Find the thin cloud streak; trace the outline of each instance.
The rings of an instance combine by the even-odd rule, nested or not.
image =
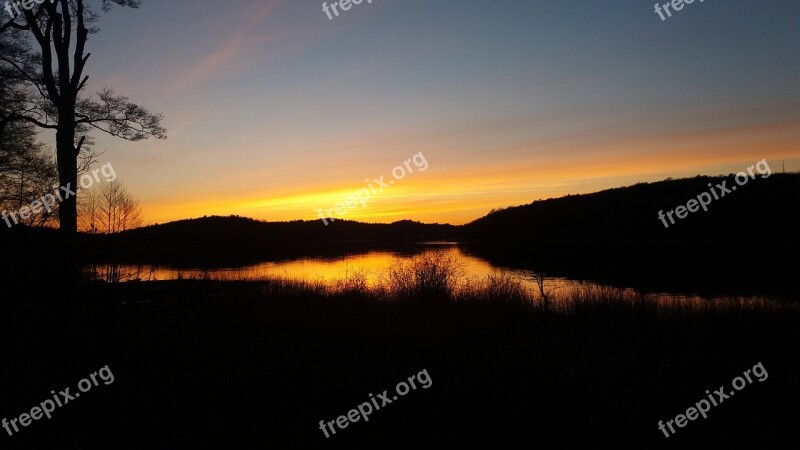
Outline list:
[[[185,70],[173,87],[180,89],[189,89],[216,76],[221,72],[230,72],[241,65],[242,61],[251,49],[257,44],[262,44],[279,40],[282,36],[259,34],[258,30],[272,13],[283,4],[283,0],[265,0],[259,4],[243,10],[239,18],[245,25],[234,30],[220,46],[201,61]]]

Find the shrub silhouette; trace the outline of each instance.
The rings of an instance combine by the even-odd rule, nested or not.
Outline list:
[[[407,300],[422,299],[434,301],[450,299],[464,277],[464,270],[463,263],[452,254],[445,251],[427,251],[406,261],[397,260],[388,271],[387,292],[393,298],[399,300]]]

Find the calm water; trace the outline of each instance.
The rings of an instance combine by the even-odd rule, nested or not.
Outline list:
[[[371,286],[384,281],[388,270],[396,264],[408,261],[421,251],[442,251],[454,257],[462,266],[465,282],[483,280],[489,275],[505,272],[516,278],[533,293],[538,295],[539,289],[535,282],[530,279],[531,271],[526,270],[501,268],[484,259],[467,252],[455,243],[438,243],[420,244],[414,252],[404,251],[375,250],[335,257],[307,257],[278,261],[268,261],[241,267],[208,269],[182,268],[148,265],[106,265],[87,268],[97,279],[108,281],[126,281],[137,280],[146,281],[188,279],[220,279],[255,280],[267,278],[279,278],[312,281],[333,284],[357,273],[364,276]],[[578,290],[600,286],[604,286],[590,281],[560,277],[550,277],[545,282],[545,289],[553,299],[563,298]],[[663,300],[705,301],[703,297],[694,294],[652,293],[650,295]],[[725,300],[766,301],[764,297],[726,297]],[[634,292],[629,286],[613,286]]]
[[[120,281],[139,279],[143,281],[209,277],[214,278],[253,280],[268,277],[278,277],[290,279],[330,282],[347,278],[351,274],[358,272],[363,273],[370,285],[381,281],[388,269],[400,262],[410,260],[415,254],[384,250],[375,250],[333,258],[325,257],[308,257],[282,261],[267,261],[243,267],[211,269],[173,268],[147,265],[139,266],[119,266]],[[483,259],[465,253],[454,243],[430,243],[424,245],[425,249],[443,251],[455,257],[463,265],[465,277],[481,279],[500,270]],[[98,267],[98,278],[106,279],[108,267]],[[521,277],[525,275],[525,271],[509,271]]]

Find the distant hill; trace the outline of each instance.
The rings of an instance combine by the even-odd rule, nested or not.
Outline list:
[[[508,260],[509,265],[529,264],[535,248],[562,246],[558,252],[544,251],[551,262],[557,253],[572,268],[578,258],[590,263],[589,255],[604,251],[607,259],[614,257],[608,246],[618,250],[620,242],[635,246],[643,256],[657,247],[683,245],[680,251],[691,253],[699,245],[706,246],[706,255],[717,251],[717,247],[740,251],[761,251],[758,247],[798,248],[800,224],[796,215],[800,202],[800,174],[774,174],[765,179],[759,177],[711,202],[706,212],[700,209],[666,228],[658,216],[659,209],[666,212],[674,209],[723,182],[729,189],[736,185],[732,175],[715,177],[700,176],[692,178],[638,184],[591,193],[537,201],[530,204],[500,210],[462,226],[427,224],[406,220],[388,224],[368,224],[338,219],[327,226],[320,220],[306,221],[267,222],[235,216],[225,217],[213,216],[154,225],[113,235],[81,235],[79,246],[82,260],[105,261],[226,265],[260,261],[265,258],[291,258],[310,254],[335,256],[381,246],[394,248],[422,241],[464,241],[470,243],[477,254],[497,260]],[[52,252],[56,241],[55,230],[15,228],[0,231],[0,239],[10,254],[34,253],[31,258]],[[630,260],[631,250],[627,249],[624,256]],[[571,246],[572,253],[563,249]],[[732,245],[741,242],[746,246]]]
[[[343,220],[337,220],[326,225],[321,220],[305,221],[268,222],[236,216],[223,217],[212,216],[195,219],[184,220],[130,230],[118,235],[121,241],[129,242],[154,243],[165,245],[178,244],[184,245],[199,244],[229,244],[233,241],[246,243],[250,245],[268,244],[337,242],[368,241],[437,240],[455,238],[456,227],[449,225],[425,224],[408,220],[399,221],[391,224],[369,224]]]
[[[787,174],[774,174],[764,180],[759,176],[732,190],[737,185],[732,175],[716,177],[700,176],[693,178],[644,183],[587,194],[537,201],[527,205],[498,210],[460,228],[461,237],[470,240],[495,241],[566,241],[577,242],[613,239],[769,237],[773,238],[782,236],[797,239],[800,228],[797,213],[800,206],[800,173]],[[720,190],[716,186],[723,183],[730,191],[720,198],[711,200],[707,212],[701,208],[680,220],[673,214],[674,224],[665,219],[669,227],[665,227],[657,215],[660,210],[667,212],[710,190],[710,183],[719,196]]]
[[[682,205],[723,181],[728,189],[735,185],[732,177],[699,177],[640,184],[588,194],[537,201],[527,205],[496,211],[460,228],[462,239],[468,243],[465,247],[470,254],[483,258],[498,266],[515,269],[531,269],[569,278],[592,280],[604,284],[633,287],[648,292],[670,292],[701,293],[707,295],[774,295],[794,299],[800,298],[797,282],[797,255],[800,251],[800,221],[797,215],[800,204],[800,174],[773,174],[769,178],[753,180],[709,204],[708,211],[698,210],[681,219],[665,228],[658,216],[659,209],[666,212]]]
[[[391,224],[369,224],[343,220],[337,220],[326,225],[320,220],[305,221],[267,222],[235,216],[224,217],[212,216],[185,220],[140,228],[109,236],[101,235],[82,235],[87,247],[94,254],[106,259],[118,260],[192,262],[213,261],[214,265],[229,263],[243,264],[249,261],[261,261],[266,254],[274,258],[290,258],[313,252],[319,255],[328,252],[333,256],[356,251],[361,248],[373,248],[377,245],[397,245],[411,242],[452,240],[458,238],[458,228],[451,225],[425,224],[408,220],[399,221]]]
[[[667,213],[710,189],[724,183],[729,190],[736,185],[733,175],[713,177],[706,176],[639,184],[591,193],[537,201],[530,204],[500,210],[462,226],[427,224],[406,220],[388,224],[369,224],[338,219],[326,226],[321,220],[305,221],[267,222],[235,216],[226,217],[212,216],[145,227],[110,236],[82,236],[87,240],[85,248],[92,254],[115,260],[195,262],[210,260],[217,264],[263,260],[264,254],[274,258],[289,258],[310,253],[334,256],[378,246],[406,245],[413,242],[457,240],[478,243],[504,242],[532,247],[550,247],[564,244],[599,245],[609,242],[626,242],[649,247],[677,242],[687,245],[704,245],[718,241],[722,244],[732,241],[763,239],[772,243],[783,238],[798,243],[798,221],[796,213],[800,204],[800,174],[774,174],[765,179],[758,177],[717,199],[711,200],[707,211],[699,209],[681,220],[674,215],[675,223],[666,228],[658,216],[660,209]],[[493,254],[492,248],[484,248],[479,253]],[[509,257],[509,248],[503,248],[502,253]]]

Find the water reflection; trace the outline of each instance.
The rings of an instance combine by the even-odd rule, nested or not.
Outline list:
[[[546,296],[554,305],[589,292],[610,288],[591,281],[549,276],[537,279],[536,273],[530,270],[500,268],[481,258],[466,252],[455,243],[439,242],[427,244],[413,251],[387,250],[376,250],[336,257],[309,257],[280,261],[266,261],[248,266],[210,269],[188,268],[179,268],[151,265],[126,265],[114,264],[89,266],[85,270],[94,279],[107,282],[146,281],[190,279],[253,280],[276,278],[316,282],[333,287],[337,282],[355,276],[363,277],[367,284],[372,287],[386,282],[387,273],[392,266],[409,261],[422,250],[442,251],[456,259],[462,268],[462,285],[478,285],[489,276],[502,271],[519,281],[534,299],[541,300]],[[709,300],[698,295],[678,295],[667,293],[654,293],[644,294],[625,286],[611,288],[616,289],[620,296],[633,301],[648,300],[685,303],[695,305]],[[768,300],[760,297],[733,297],[716,300],[733,301],[763,302]]]
[[[373,286],[381,281],[390,267],[402,261],[409,261],[414,253],[380,250],[332,258],[324,257],[309,257],[283,261],[267,261],[242,267],[209,269],[185,268],[176,268],[148,265],[110,265],[92,266],[88,270],[96,279],[112,282],[139,280],[143,281],[170,280],[189,278],[212,278],[250,280],[277,277],[291,279],[330,282],[347,278],[350,273],[359,272],[364,274],[369,284]],[[463,264],[464,276],[471,278],[483,278],[498,270],[485,260],[465,254],[455,244],[441,243],[428,244],[457,258]]]

